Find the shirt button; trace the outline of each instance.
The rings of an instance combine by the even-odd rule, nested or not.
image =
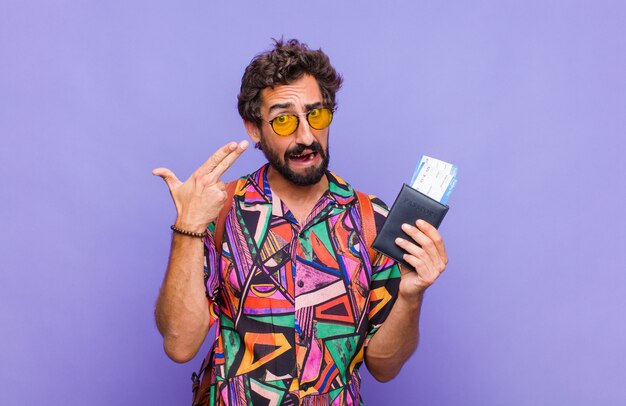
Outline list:
[[[304,282],[301,280],[300,279],[297,283],[298,287],[302,288],[304,286]]]

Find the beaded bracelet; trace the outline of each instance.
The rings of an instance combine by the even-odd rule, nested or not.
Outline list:
[[[174,225],[171,225],[170,229],[176,233],[190,237],[199,238],[205,238],[208,234],[206,231],[202,233],[191,232],[189,231],[178,228]]]

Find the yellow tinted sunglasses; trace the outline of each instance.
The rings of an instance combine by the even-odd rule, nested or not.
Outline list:
[[[300,120],[299,115],[293,114],[282,114],[267,122],[272,128],[275,133],[280,136],[288,136],[294,133],[298,127]],[[327,108],[316,108],[305,113],[307,121],[310,127],[317,130],[321,130],[326,128],[331,124],[334,110]]]

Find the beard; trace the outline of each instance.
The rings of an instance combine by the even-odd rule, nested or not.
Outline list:
[[[295,147],[286,151],[281,160],[277,152],[267,145],[264,134],[261,131],[260,143],[260,148],[271,166],[273,168],[287,180],[299,186],[308,186],[313,185],[319,182],[327,171],[329,163],[329,154],[328,147],[325,151],[316,140],[311,145],[307,146],[299,144]],[[305,173],[298,173],[292,170],[289,165],[289,156],[296,154],[300,154],[306,150],[311,150],[319,155],[322,159],[321,164],[317,167],[306,168]]]

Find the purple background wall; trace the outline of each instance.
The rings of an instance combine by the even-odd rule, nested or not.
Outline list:
[[[201,356],[183,366],[166,359],[153,320],[153,305],[165,270],[174,209],[164,184],[149,174],[153,166],[168,166],[184,178],[224,142],[246,137],[234,104],[241,74],[252,56],[270,46],[270,37],[297,37],[326,51],[346,79],[331,133],[332,169],[361,189],[392,202],[402,182],[407,181],[421,152],[458,164],[461,178],[442,229],[451,259],[448,270],[428,293],[423,311],[421,347],[395,381],[382,385],[365,376],[364,395],[368,404],[475,405],[626,405],[626,253],[626,188],[624,184],[626,141],[626,7],[622,1],[430,2],[324,2],[297,4],[292,2],[4,1],[0,6],[0,162],[2,170],[0,232],[0,404],[104,405],[117,404],[188,404],[191,371],[198,367]],[[229,180],[260,165],[262,155],[251,149],[228,173]]]

